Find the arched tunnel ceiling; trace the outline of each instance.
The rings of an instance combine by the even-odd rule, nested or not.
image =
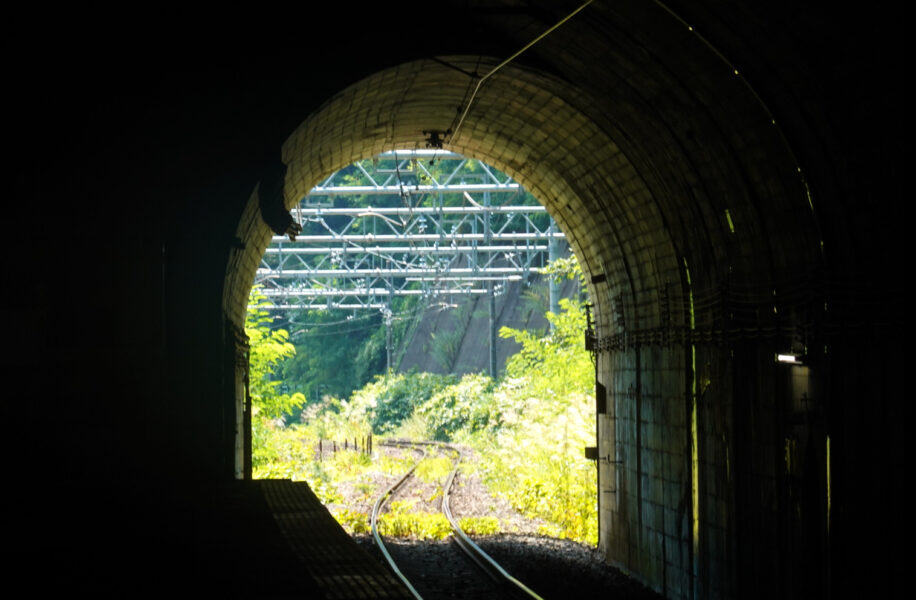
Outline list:
[[[283,160],[287,165],[285,200],[289,207],[325,175],[354,161],[390,149],[424,147],[427,131],[458,129],[455,135],[444,135],[445,148],[487,161],[515,177],[545,204],[568,236],[590,276],[606,275],[608,292],[592,291],[606,332],[611,326],[607,297],[622,296],[633,327],[653,327],[657,320],[655,297],[661,288],[683,299],[686,264],[695,287],[713,290],[725,280],[753,282],[758,296],[792,285],[818,267],[821,257],[820,234],[801,169],[768,108],[730,62],[675,16],[658,6],[622,6],[601,2],[593,4],[483,82],[462,122],[460,117],[480,76],[489,73],[501,59],[485,56],[436,56],[383,70],[339,92],[296,129],[283,146]],[[253,250],[263,252],[268,235],[262,227]],[[243,293],[232,293],[238,300],[229,312],[239,319]],[[515,37],[530,35],[534,25],[520,28],[513,21]],[[238,280],[244,287],[254,276],[246,272]]]
[[[6,443],[13,504],[5,513],[31,525],[8,546],[41,569],[108,579],[112,569],[81,550],[82,539],[122,539],[132,529],[110,514],[114,503],[124,518],[145,514],[122,497],[124,479],[133,479],[142,506],[158,509],[189,482],[233,477],[236,349],[226,321],[240,322],[255,268],[271,234],[250,194],[287,141],[287,200],[334,166],[390,146],[424,147],[423,128],[452,126],[473,78],[433,58],[477,72],[509,56],[577,7],[579,1],[445,0],[362,7],[328,3],[324,19],[246,7],[241,28],[214,27],[227,11],[213,12],[175,36],[175,15],[145,16],[143,27],[86,26],[79,19],[11,18],[6,66],[9,204],[4,271],[12,289],[3,299],[11,331],[6,394],[14,407]],[[737,571],[745,590],[789,589],[793,582],[770,573],[768,564],[790,565],[823,548],[824,581],[837,591],[861,582],[862,596],[874,596],[874,583],[905,581],[901,554],[861,551],[903,539],[905,445],[902,263],[908,238],[905,205],[904,15],[901,8],[771,0],[597,0],[485,83],[452,145],[504,168],[533,189],[565,225],[593,276],[603,269],[609,279],[592,287],[607,332],[619,317],[613,296],[641,329],[654,327],[662,282],[683,296],[688,264],[699,314],[702,289],[750,287],[769,294],[798,279],[811,307],[822,307],[815,402],[826,410],[815,415],[832,445],[832,493],[835,518],[825,544],[797,545],[782,534],[815,528],[810,520],[796,527],[794,506],[771,507],[783,443],[799,424],[778,426],[776,404],[797,401],[770,353],[783,339],[748,338],[703,346],[719,400],[704,443],[717,448],[723,430],[755,460],[735,468],[741,454],[706,452],[745,475],[731,480],[739,513]],[[620,405],[632,406],[632,394],[646,393],[645,406],[678,407],[690,394],[688,342],[682,340],[631,361],[632,348],[599,355]],[[547,156],[573,166],[574,178],[545,169]],[[140,547],[112,545],[111,558],[130,557]],[[825,265],[830,313],[815,272]],[[728,428],[732,408],[754,419]],[[67,235],[46,243],[57,227],[62,214]],[[175,548],[170,529],[163,530],[162,549]],[[709,517],[722,505],[710,498]]]

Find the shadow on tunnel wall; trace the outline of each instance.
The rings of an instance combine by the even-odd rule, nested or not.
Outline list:
[[[601,465],[602,546],[608,557],[671,597],[787,597],[893,593],[902,585],[902,558],[893,551],[904,527],[903,295],[898,263],[903,255],[902,94],[894,74],[902,54],[895,19],[784,3],[673,2],[662,4],[597,1],[482,87],[452,149],[488,160],[519,180],[549,206],[588,271],[597,308],[601,395],[596,399]],[[448,130],[478,77],[575,7],[534,2],[523,8],[498,2],[485,8],[459,2],[397,17],[402,31],[429,32],[431,22],[449,22],[434,35],[392,36],[377,25],[396,21],[386,10],[348,16],[349,42],[332,53],[318,34],[273,56],[252,52],[225,56],[149,53],[137,42],[129,70],[77,45],[50,63],[21,61],[11,66],[10,189],[4,262],[7,341],[4,446],[9,563],[26,571],[67,567],[86,588],[100,578],[100,564],[127,549],[195,547],[190,515],[235,474],[237,396],[232,331],[246,286],[270,232],[251,193],[269,170],[286,168],[284,196],[287,205],[318,176],[388,145],[425,145],[424,129]],[[775,363],[773,355],[800,343],[807,371]],[[197,575],[201,583],[223,576],[228,550]],[[216,518],[201,549],[233,527]],[[96,554],[79,553],[86,538],[109,543]],[[141,564],[120,575],[124,582],[148,573]]]

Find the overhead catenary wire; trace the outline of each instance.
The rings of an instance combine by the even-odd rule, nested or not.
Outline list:
[[[311,329],[321,329],[362,320],[374,319],[379,317],[379,313],[372,312],[364,316],[327,323],[320,323],[304,324],[305,326],[293,332],[291,336],[306,335],[316,337],[322,337],[332,335],[340,335],[365,331],[377,328],[381,324],[371,324],[346,330],[339,330],[317,333],[308,330]],[[392,314],[392,320],[402,320],[406,317],[413,317],[431,307],[426,304],[421,303],[418,306],[408,310]]]
[[[450,139],[454,139],[458,133],[482,84],[490,77],[507,64],[511,62],[566,22],[590,4],[594,0],[588,0],[576,9],[505,60],[496,66],[479,79],[471,96],[467,103],[459,120],[451,134]]]
[[[488,281],[498,276],[503,283],[522,280],[541,268],[548,247],[545,238],[564,237],[542,224],[547,211],[526,195],[517,182],[483,163],[465,173],[468,158],[447,151],[392,151],[377,155],[395,161],[385,165],[385,177],[360,169],[374,186],[334,185],[333,192],[373,193],[382,188],[386,195],[408,190],[418,198],[400,198],[401,202],[382,202],[382,206],[336,206],[316,204],[297,208],[313,233],[298,236],[295,245],[275,238],[276,246],[268,248],[256,273],[256,281],[269,286],[276,309],[380,309],[380,297],[387,297],[428,294],[436,297],[485,293],[481,290],[439,286],[445,281]],[[406,178],[407,161],[435,152],[440,152],[452,160],[439,175],[428,174],[433,185],[414,184]],[[429,192],[460,194],[464,201],[458,206],[420,206]],[[494,243],[482,245],[483,233],[473,234],[492,213],[499,226],[490,236]],[[314,297],[358,297],[359,305],[334,303],[315,304]],[[474,200],[472,193],[496,191],[497,203],[484,206]],[[456,270],[481,252],[483,269]],[[335,181],[334,175],[326,179],[318,195],[326,192]],[[464,177],[479,178],[485,183],[465,183]],[[295,303],[291,298],[313,298]],[[423,286],[413,285],[420,277]],[[451,180],[460,176],[460,183]],[[414,192],[421,187],[422,195]]]

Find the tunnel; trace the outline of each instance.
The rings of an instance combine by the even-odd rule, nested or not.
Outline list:
[[[8,327],[6,468],[10,564],[68,576],[66,585],[91,587],[106,579],[101,565],[114,559],[122,584],[146,575],[146,566],[123,558],[121,547],[138,556],[180,549],[156,568],[194,574],[199,585],[231,588],[234,560],[215,551],[204,567],[181,564],[193,547],[216,548],[229,530],[193,525],[245,465],[243,316],[257,264],[272,236],[290,230],[290,207],[328,173],[383,151],[438,147],[491,163],[533,192],[559,224],[586,273],[595,322],[582,338],[597,360],[595,399],[600,549],[608,561],[669,598],[818,597],[894,593],[902,584],[904,442],[901,260],[903,253],[901,38],[898,18],[812,4],[783,2],[506,2],[494,0],[351,9],[330,7],[320,26],[284,27],[284,14],[257,14],[236,43],[208,38],[207,50],[189,48],[203,26],[178,33],[190,46],[164,45],[158,35],[112,33],[108,48],[89,51],[72,32],[54,36],[54,58],[17,61],[10,72],[17,94],[11,131],[11,203],[6,257]],[[251,549],[258,567],[269,570],[271,551]],[[106,550],[79,552],[87,539],[106,540]]]

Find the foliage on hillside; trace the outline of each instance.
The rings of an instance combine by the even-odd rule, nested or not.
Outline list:
[[[246,315],[245,332],[249,341],[249,391],[252,401],[253,460],[256,464],[265,460],[264,453],[273,443],[271,430],[276,426],[276,422],[305,403],[305,396],[300,393],[289,394],[281,390],[281,382],[273,377],[279,365],[285,360],[295,355],[295,347],[288,341],[289,335],[285,329],[272,329],[272,320],[263,306],[267,301],[256,285],[250,292],[248,310]]]
[[[386,328],[383,317],[377,312],[357,316],[346,309],[321,310],[286,311],[278,317],[290,334],[289,341],[296,346],[296,355],[280,364],[276,376],[291,390],[303,393],[310,403],[329,395],[344,398],[386,371]],[[468,183],[488,181],[491,175],[504,182],[508,176],[491,166],[484,167],[476,160],[442,157],[419,161],[388,154],[365,159],[341,169],[334,179],[334,185],[344,187],[371,186],[385,180],[390,184],[397,182],[406,189],[416,186],[445,181],[449,176]],[[392,322],[392,367],[396,368],[411,336],[411,326],[425,306],[419,297],[396,297],[391,300]],[[427,351],[444,372],[453,368],[470,314],[468,304],[456,310],[456,325],[451,331],[437,331]],[[319,197],[313,200],[337,208],[368,207],[403,207],[404,198],[400,195],[363,193]],[[490,201],[495,205],[538,205],[536,198],[525,190],[490,191]],[[415,193],[410,197],[415,206],[458,206],[467,202],[461,194],[441,194],[419,195]],[[367,212],[365,216],[354,218],[348,230],[349,234],[380,233],[379,228],[388,226]],[[491,217],[492,230],[523,231],[525,221],[517,219],[507,224],[508,214],[496,214]],[[321,235],[327,233],[325,226],[317,220],[305,219],[301,235]],[[528,215],[527,220],[543,229],[550,222],[547,213]],[[455,233],[472,233],[472,220],[456,223]],[[312,255],[298,258],[315,268],[326,256]],[[335,225],[346,222],[350,217],[329,215],[323,221]],[[264,257],[267,262],[279,260],[277,255]],[[382,179],[374,180],[371,173],[382,174]],[[420,283],[410,285],[419,290]],[[335,286],[332,279],[326,285]]]
[[[383,434],[390,433],[395,430],[438,390],[452,383],[457,379],[453,376],[428,373],[410,373],[408,374],[392,374],[385,376],[377,376],[374,381],[353,393],[351,402],[364,408],[373,431]]]
[[[504,328],[499,335],[516,340],[522,349],[508,361],[506,376],[497,382],[482,374],[467,375],[461,378],[423,373],[393,374],[379,376],[344,400],[329,396],[303,410],[303,423],[273,430],[274,437],[257,452],[256,476],[280,476],[307,479],[325,501],[332,501],[340,478],[353,477],[354,472],[335,462],[313,463],[307,451],[295,450],[296,444],[314,443],[318,438],[354,439],[370,432],[407,437],[459,442],[472,446],[481,457],[482,473],[491,489],[507,498],[520,512],[549,522],[545,534],[597,543],[596,477],[594,464],[584,458],[583,447],[595,444],[590,400],[594,384],[592,360],[582,343],[586,317],[581,303],[561,299],[561,312],[546,314],[553,327],[550,333],[541,337],[525,331]]]
[[[274,379],[273,375],[283,361],[295,355],[296,349],[289,341],[289,334],[285,329],[271,329],[272,320],[264,306],[266,299],[256,285],[251,292],[245,326],[245,331],[249,341],[249,382],[254,411],[260,418],[273,419],[280,419],[304,403],[305,397],[300,393],[283,393],[280,389],[281,381]]]

